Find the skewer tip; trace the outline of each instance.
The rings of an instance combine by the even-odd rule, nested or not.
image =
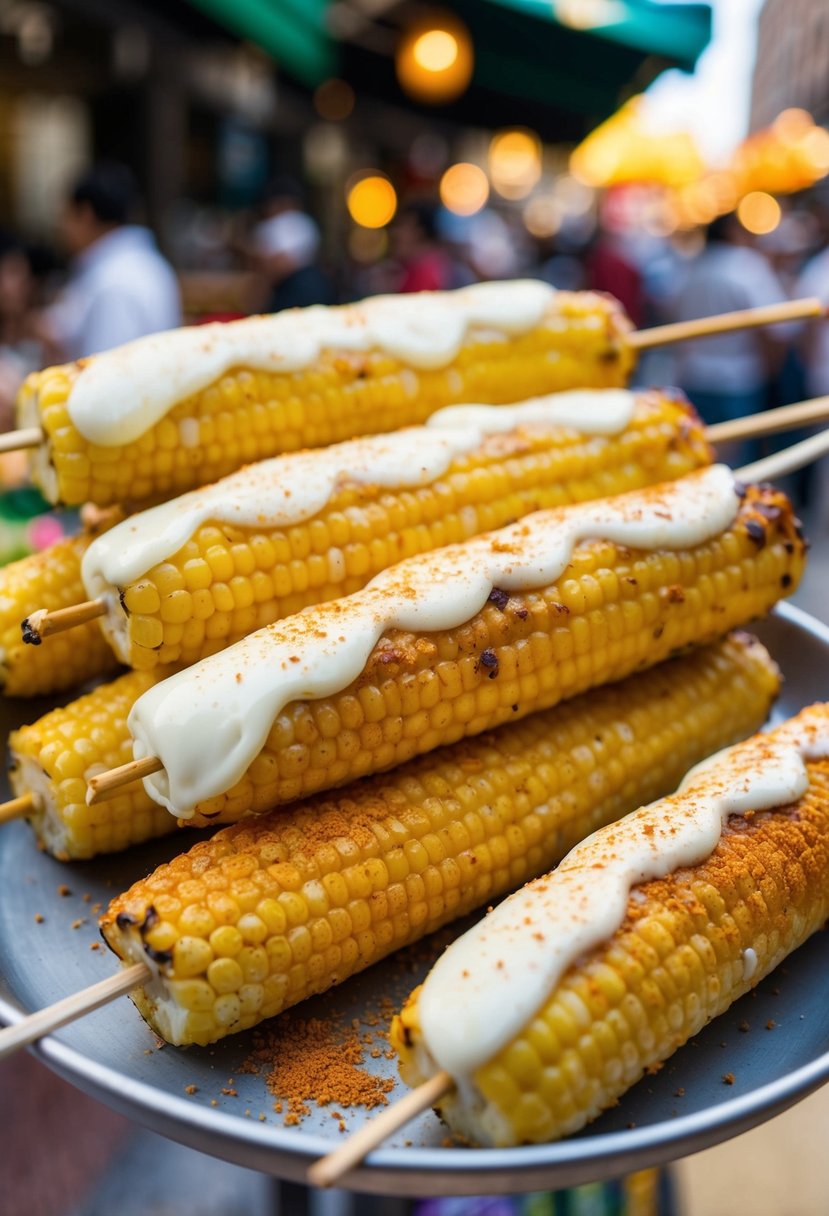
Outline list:
[[[40,427],[31,427],[11,431],[0,434],[0,453],[22,450],[37,447],[44,441],[45,436]]]
[[[32,793],[28,793],[0,804],[0,825],[19,819],[28,817],[38,809],[35,797]]]
[[[308,1169],[306,1178],[309,1185],[320,1188],[328,1188],[336,1185],[385,1139],[421,1113],[435,1106],[445,1094],[453,1088],[454,1082],[449,1073],[440,1071],[396,1102],[353,1134],[337,1149],[318,1160]]]
[[[95,805],[115,795],[119,789],[162,770],[164,766],[161,760],[155,756],[150,756],[130,761],[125,764],[89,778],[86,799],[87,805]]]

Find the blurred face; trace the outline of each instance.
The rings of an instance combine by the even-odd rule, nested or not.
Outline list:
[[[28,262],[25,256],[16,250],[0,259],[0,317],[17,317],[25,313],[31,304],[33,281]]]
[[[61,219],[60,233],[64,246],[71,255],[76,255],[82,252],[95,242],[102,234],[104,227],[95,216],[88,203],[76,203],[70,200],[66,205]]]

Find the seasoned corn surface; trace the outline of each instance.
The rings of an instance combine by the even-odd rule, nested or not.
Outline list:
[[[612,939],[566,972],[554,993],[519,1037],[474,1076],[481,1103],[473,1113],[451,1096],[442,1105],[442,1113],[453,1124],[479,1135],[484,1127],[499,1130],[493,1139],[501,1145],[546,1141],[574,1132],[615,1101],[651,1067],[656,1066],[764,977],[825,921],[829,910],[829,762],[809,763],[810,789],[795,805],[745,819],[732,819],[712,857],[700,866],[679,870],[666,879],[641,885],[629,903],[625,922]],[[415,1084],[420,1078],[410,1045],[418,1039],[417,993],[394,1024],[392,1035],[406,1079]],[[747,977],[742,952],[750,947],[757,955],[757,970]]]
[[[278,717],[261,752],[232,789],[198,805],[191,826],[230,821],[402,763],[411,757],[494,727],[659,662],[684,646],[709,642],[764,612],[796,586],[804,566],[805,544],[785,496],[770,488],[751,488],[743,500],[735,524],[715,540],[687,550],[642,552],[601,541],[578,546],[560,582],[536,592],[510,595],[496,590],[480,614],[458,629],[419,635],[392,630],[379,641],[360,677],[341,693],[314,701],[289,703]]]
[[[175,824],[170,815],[150,799],[139,782],[121,791],[114,800],[90,808],[85,801],[88,777],[131,759],[131,740],[125,720],[135,700],[163,674],[129,672],[110,684],[99,685],[93,692],[11,733],[9,744],[10,782],[16,796],[32,792],[38,806],[30,821],[40,841],[61,860],[88,859],[99,853],[111,853],[174,830]]]
[[[51,368],[31,376],[22,390],[19,417],[26,426],[39,419],[47,438],[49,469],[44,470],[35,456],[32,473],[49,498],[70,505],[90,500],[99,504],[166,497],[223,476],[244,464],[284,451],[323,446],[358,435],[383,432],[422,421],[441,406],[466,401],[501,404],[572,387],[611,387],[624,385],[632,364],[632,353],[623,340],[628,325],[616,301],[596,294],[560,292],[547,321],[526,335],[505,339],[480,338],[467,342],[452,365],[436,370],[413,370],[385,354],[324,353],[312,370],[291,375],[240,370],[181,403],[137,442],[107,448],[89,443],[72,425],[66,402],[78,370],[74,364]]]
[[[0,568],[0,679],[3,693],[10,696],[35,696],[58,692],[113,670],[116,662],[96,620],[81,626],[69,633],[56,635],[40,646],[24,644],[20,624],[30,613],[42,608],[52,611],[82,602],[86,595],[80,575],[80,560],[93,535],[88,533],[58,541],[47,549]]]
[[[398,948],[547,869],[588,832],[673,788],[691,763],[750,732],[763,721],[779,683],[777,670],[760,644],[741,635],[486,736],[421,759],[386,777],[358,783],[334,799],[316,801],[228,828],[165,865],[113,901],[101,924],[106,940],[126,962],[151,956],[163,978],[133,995],[139,1009],[161,1035],[177,1043],[206,1043],[249,1026],[341,981]]]
[[[337,598],[364,587],[375,574],[402,559],[500,527],[534,510],[603,497],[676,478],[711,461],[702,425],[684,402],[659,393],[641,394],[631,426],[619,436],[589,437],[561,427],[554,432],[529,429],[488,437],[474,455],[456,460],[444,476],[428,486],[394,491],[353,483],[340,488],[319,515],[284,530],[241,529],[215,523],[201,526],[186,545],[115,596],[104,629],[123,662],[143,670],[160,663],[193,663],[265,625],[312,605]]]

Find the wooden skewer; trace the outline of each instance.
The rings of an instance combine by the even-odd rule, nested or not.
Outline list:
[[[705,437],[713,444],[763,436],[823,421],[829,420],[829,395],[808,400],[724,422],[710,425],[705,428]]]
[[[307,1183],[317,1187],[329,1187],[335,1185],[372,1150],[376,1148],[387,1138],[419,1114],[431,1108],[448,1092],[454,1087],[454,1081],[448,1072],[441,1071],[410,1092],[348,1138],[341,1146],[312,1165],[307,1172]]]
[[[745,482],[756,483],[771,481],[799,470],[829,453],[829,427],[821,432],[737,470],[736,475]]]
[[[38,447],[43,441],[45,437],[40,427],[32,427],[12,431],[0,434],[0,453]]]
[[[138,963],[45,1008],[0,1031],[0,1059],[23,1047],[27,1046],[48,1034],[147,982],[152,978],[152,973],[146,964]]]
[[[827,312],[818,298],[805,298],[771,305],[654,327],[628,334],[626,341],[632,349],[639,351],[703,337],[708,337],[735,331],[795,320],[825,317]]]
[[[24,818],[35,812],[37,808],[35,798],[32,793],[27,793],[19,797],[0,804],[0,824],[4,824],[20,818]]]
[[[94,805],[106,800],[126,785],[163,770],[163,763],[158,757],[149,756],[138,760],[133,760],[89,779],[86,800],[88,805]]]
[[[83,602],[61,609],[51,611],[44,609],[37,610],[24,619],[21,626],[23,642],[38,646],[48,636],[75,628],[106,614],[106,603],[102,598]]]

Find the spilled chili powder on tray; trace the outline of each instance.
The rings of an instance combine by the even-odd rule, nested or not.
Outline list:
[[[294,1126],[311,1113],[312,1105],[345,1108],[359,1106],[369,1109],[388,1104],[387,1094],[394,1088],[394,1079],[375,1076],[363,1068],[365,1046],[353,1029],[346,1030],[335,1022],[315,1018],[302,1019],[289,1014],[280,1017],[277,1029],[255,1033],[253,1050],[239,1072],[263,1074],[269,1092],[275,1097],[277,1114],[285,1110],[284,1125]],[[345,1122],[339,1118],[340,1130],[345,1131]]]

